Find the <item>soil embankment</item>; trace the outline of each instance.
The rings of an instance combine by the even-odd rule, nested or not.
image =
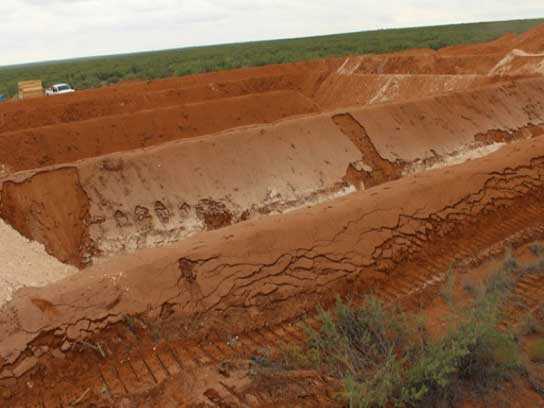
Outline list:
[[[98,157],[69,165],[19,173],[0,182],[2,217],[24,235],[44,244],[49,252],[65,262],[80,266],[117,254],[173,243],[201,231],[212,230],[236,223],[325,201],[359,190],[365,190],[400,178],[407,174],[460,162],[487,154],[514,140],[533,138],[543,133],[544,105],[538,99],[544,91],[543,79],[529,79],[404,103],[358,109],[354,108],[289,120],[269,125],[249,127],[208,136],[172,142],[141,150]],[[53,153],[43,148],[42,153],[53,160]],[[72,151],[79,155],[88,143],[84,145]]]
[[[520,247],[544,237],[544,126],[543,27],[520,36],[508,35],[490,43],[380,55],[357,56],[244,69],[152,81],[136,81],[70,95],[0,104],[0,259],[8,262],[0,275],[0,303],[12,299],[0,309],[0,406],[151,406],[273,406],[282,405],[326,406],[338,386],[312,371],[264,385],[254,381],[255,368],[268,361],[269,352],[305,340],[297,321],[316,327],[315,306],[329,307],[338,296],[375,295],[386,303],[413,310],[441,313],[431,307],[446,280],[503,253],[506,246]],[[522,276],[516,287],[520,302],[509,306],[507,326],[512,326],[523,310],[535,311],[542,306],[544,279],[537,273]]]
[[[2,312],[3,335],[0,350],[5,360],[4,375],[19,371],[18,366],[28,359],[29,344],[46,335],[49,349],[64,345],[64,349],[106,326],[123,320],[125,315],[147,314],[165,319],[204,317],[208,328],[217,325],[234,330],[279,322],[306,305],[325,300],[349,288],[368,289],[394,277],[409,274],[411,264],[420,273],[423,260],[433,261],[444,249],[472,239],[476,230],[481,231],[479,247],[496,243],[514,233],[530,226],[531,220],[542,222],[542,181],[544,177],[544,138],[538,138],[509,146],[480,160],[408,177],[376,188],[372,194],[361,192],[316,207],[197,235],[171,247],[146,250],[101,265],[43,289],[25,289]],[[500,224],[506,217],[512,217],[518,221]],[[444,273],[448,263],[440,261]]]

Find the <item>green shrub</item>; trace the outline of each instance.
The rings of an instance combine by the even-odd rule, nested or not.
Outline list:
[[[494,322],[489,323],[474,319],[470,320],[451,330],[446,336],[436,343],[431,343],[407,370],[401,387],[399,401],[410,406],[421,404],[425,406],[430,405],[430,401],[448,399],[453,395],[452,388],[460,382],[476,387],[481,391],[490,386],[507,378],[522,367],[519,350],[519,346],[515,337],[509,333],[500,331]]]
[[[411,347],[415,347],[423,339],[418,339],[415,331],[410,327],[405,315],[396,309],[386,309],[380,301],[373,297],[368,297],[360,307],[354,308],[338,300],[334,314],[321,310],[320,315],[321,326],[318,332],[307,326],[306,332],[309,339],[307,352],[313,356],[314,363],[320,367],[326,366],[331,374],[342,376],[352,375],[357,379],[357,374],[382,365],[389,357],[400,350],[406,344],[412,343]]]
[[[402,383],[402,373],[403,369],[401,361],[393,354],[387,356],[383,364],[376,368],[375,372],[370,374],[364,381],[359,381],[350,375],[343,379],[344,390],[341,394],[342,398],[349,404],[349,407],[358,408],[383,407],[391,400],[391,396],[395,394]]]
[[[535,265],[521,267],[509,251],[504,262],[487,280],[482,290],[477,292],[475,301],[466,307],[456,304],[452,296],[454,277],[451,270],[442,293],[452,308],[454,318],[450,327],[442,337],[430,341],[424,325],[416,316],[408,315],[395,308],[386,307],[377,299],[370,297],[356,307],[338,301],[333,313],[320,311],[321,325],[318,330],[307,328],[308,341],[305,348],[297,348],[293,358],[286,357],[291,361],[291,367],[311,367],[323,370],[329,375],[342,380],[344,385],[342,397],[349,407],[358,408],[382,407],[392,404],[399,406],[433,406],[435,402],[452,399],[459,385],[469,386],[481,391],[510,377],[521,370],[522,366],[517,338],[510,332],[498,329],[498,324],[503,318],[501,310],[505,301],[511,294],[516,280]],[[544,342],[540,350],[544,361]]]

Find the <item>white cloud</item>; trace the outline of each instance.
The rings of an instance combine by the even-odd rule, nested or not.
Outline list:
[[[379,3],[371,0],[235,0],[0,0],[0,65],[48,59],[68,58],[109,53],[117,53],[208,44],[303,36],[402,26],[414,26],[486,20],[544,17],[541,0],[523,0],[513,3],[509,0],[456,0],[445,2],[430,0],[393,0]]]

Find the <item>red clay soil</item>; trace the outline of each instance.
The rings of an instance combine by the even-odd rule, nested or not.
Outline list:
[[[405,173],[422,170],[431,165],[446,165],[449,158],[466,154],[477,148],[541,135],[544,122],[544,105],[535,102],[544,91],[544,79],[529,79],[508,84],[403,103],[363,109],[352,109],[290,120],[272,125],[257,126],[190,140],[173,142],[142,150],[99,157],[68,165],[80,182],[76,184],[63,182],[64,168],[41,168],[36,177],[34,171],[14,175],[4,189],[0,186],[2,201],[10,203],[20,183],[41,184],[46,180],[51,190],[25,189],[25,200],[38,208],[53,208],[70,187],[75,197],[82,189],[86,199],[78,202],[77,214],[86,214],[75,229],[74,219],[59,217],[60,212],[32,211],[26,205],[14,204],[1,211],[3,218],[26,237],[43,243],[50,254],[81,267],[97,259],[142,248],[166,245],[196,233],[330,199],[357,189],[367,189],[399,178]],[[54,159],[53,153],[47,150],[49,143],[40,149],[42,154]],[[40,228],[47,223],[54,225],[55,229]],[[69,236],[72,245],[65,247],[65,238]],[[71,151],[81,154],[83,147]]]
[[[62,168],[44,168],[35,176],[31,173],[17,175],[10,184],[16,186],[24,180],[46,179],[53,183],[59,173],[70,167],[77,174],[87,198],[88,216],[84,223],[85,235],[80,237],[80,244],[70,250],[73,255],[88,263],[96,256],[107,256],[144,247],[167,244],[202,230],[213,229],[270,213],[317,202],[347,187],[343,181],[346,169],[352,163],[361,159],[361,154],[328,117],[314,117],[234,131],[219,135],[161,145],[154,148],[92,159]],[[40,217],[49,216],[58,229],[70,234],[72,227],[72,220],[60,219],[53,213],[30,213],[22,206],[18,215],[28,225],[41,224]],[[42,234],[34,234],[22,225],[9,222],[24,235],[43,243],[51,254],[57,256],[57,235],[51,234],[45,240]],[[39,207],[55,206],[58,197],[47,192],[33,191],[32,202]],[[92,247],[87,247],[84,239],[88,235],[93,243]],[[61,195],[67,186],[59,185]],[[6,190],[3,194],[8,195],[12,190]],[[4,216],[8,222],[13,218]]]
[[[419,174],[374,188],[371,194],[360,192],[325,204],[284,215],[241,224],[195,236],[168,248],[144,250],[93,268],[45,289],[28,289],[9,307],[22,308],[14,327],[5,332],[19,333],[21,327],[29,338],[34,338],[40,330],[52,329],[66,319],[80,320],[86,315],[85,327],[91,328],[104,318],[114,322],[124,312],[141,313],[150,305],[161,305],[166,298],[178,314],[190,316],[197,312],[217,313],[235,328],[260,324],[256,317],[271,311],[277,312],[283,300],[307,302],[294,294],[303,293],[310,297],[330,291],[330,286],[355,279],[364,286],[388,276],[399,264],[407,261],[420,245],[432,245],[432,238],[452,232],[461,225],[484,222],[478,216],[493,218],[502,211],[519,211],[519,206],[532,208],[535,203],[540,210],[541,180],[544,169],[544,137],[507,146],[485,158],[458,166]],[[55,313],[39,313],[28,298],[43,299],[39,303],[57,304]],[[76,339],[89,333],[75,329],[71,336]],[[272,322],[282,318],[279,314],[265,317]],[[82,306],[89,300],[94,306],[88,308]]]
[[[99,94],[88,91],[78,92],[71,98],[55,97],[0,105],[0,132],[8,132],[64,123],[72,123],[107,116],[129,114],[141,111],[253,94],[260,94],[273,91],[292,91],[301,92],[325,109],[345,106],[397,101],[445,92],[466,89],[506,80],[505,76],[495,77],[472,75],[443,76],[422,74],[390,77],[399,71],[405,74],[414,67],[409,66],[404,69],[392,69],[384,75],[342,74],[337,64],[332,64],[328,70],[317,64],[316,68],[309,66],[305,73],[291,72],[289,65],[283,66],[285,73],[276,75],[264,76],[266,71],[258,77],[188,86],[180,86],[162,90],[149,90],[135,93],[121,87],[122,91],[112,88]],[[426,63],[426,72],[438,71],[433,61]],[[370,57],[374,64],[381,65],[383,57]],[[494,58],[486,69],[495,66],[498,59]],[[453,69],[442,70],[451,73],[461,71],[461,69]],[[357,71],[364,72],[369,64],[365,63],[366,67]]]
[[[311,62],[267,66],[172,78],[147,82],[141,81],[90,90],[81,91],[71,94],[45,98],[33,99],[0,105],[0,133],[68,122],[75,122],[105,116],[133,113],[141,110],[180,105],[224,98],[281,90],[299,91],[308,94],[311,90],[314,81],[319,79],[323,72],[333,72],[340,62],[333,59]]]
[[[224,340],[242,330],[282,323],[318,303],[326,303],[350,289],[362,292],[389,282],[396,282],[398,293],[412,293],[412,287],[425,286],[439,281],[454,257],[469,258],[472,251],[480,251],[544,219],[541,203],[544,174],[544,137],[507,146],[488,157],[461,165],[408,177],[374,188],[371,193],[361,192],[325,204],[284,215],[241,224],[196,236],[171,247],[141,251],[94,268],[42,289],[23,289],[0,313],[1,334],[0,353],[4,360],[2,376],[20,377],[23,384],[29,381],[54,381],[56,374],[46,372],[52,357],[60,347],[76,363],[90,373],[96,359],[69,350],[106,327],[125,320],[127,315],[139,315],[143,320],[158,319],[163,324],[176,322],[197,323],[199,335],[211,328],[221,333]],[[93,393],[100,393],[100,387],[115,387],[111,375],[105,378],[83,375],[80,386],[71,379],[72,386],[80,389],[69,397],[80,395],[89,387]],[[44,390],[40,387],[35,395],[32,390],[12,396],[21,401],[38,401]],[[108,343],[108,347],[123,350],[127,341]],[[24,377],[24,373],[39,366],[34,377]],[[177,337],[183,335],[182,326],[176,326]],[[160,364],[166,357],[162,353],[156,364]],[[392,296],[396,289],[383,289]],[[113,328],[108,331],[118,336],[119,332]],[[181,357],[181,364],[187,364],[186,357]],[[146,340],[139,338],[138,342],[144,346]]]
[[[263,123],[268,123],[292,116],[319,112],[319,107],[309,99],[294,91],[276,91],[231,98],[210,100],[206,102],[141,111],[131,114],[111,116],[73,123],[67,123],[13,132],[0,133],[0,163],[8,167],[12,172],[71,162],[85,158],[98,156],[114,152],[147,147],[174,140],[194,137],[237,127]],[[337,88],[335,92],[346,103],[352,98],[356,98],[357,88],[352,88],[351,92],[344,94],[345,87]],[[402,94],[395,93],[391,94],[386,89],[382,90],[382,103],[389,96],[393,99],[402,99],[403,95],[411,95],[411,87],[407,87]],[[331,101],[331,94],[326,95],[327,100]],[[537,91],[541,85],[536,80]],[[16,145],[11,142],[15,139],[19,140]],[[379,91],[381,86],[374,88]]]
[[[134,81],[114,86],[108,88],[120,92],[130,91],[132,93],[149,90],[162,90],[169,89],[181,86],[194,86],[211,84],[216,82],[237,81],[253,78],[265,78],[270,76],[283,75],[303,75],[310,71],[328,71],[332,70],[340,64],[341,60],[336,58],[326,59],[300,62],[285,64],[273,64],[260,67],[254,67],[198,74],[180,77],[176,77],[151,81]],[[106,88],[91,90],[91,92],[111,92]]]
[[[531,53],[540,53],[544,52],[544,25],[542,25],[521,35],[517,44],[513,48],[519,49]]]
[[[249,68],[149,81],[133,81],[103,88],[83,91],[52,98],[43,98],[15,103],[7,103],[0,106],[0,132],[20,130],[67,122],[74,122],[104,116],[132,113],[142,110],[277,90],[289,90],[298,91],[310,97],[323,88],[329,89],[328,84],[321,85],[325,78],[334,84],[333,73],[344,71],[348,68],[349,74],[396,75],[487,75],[493,67],[513,49],[517,48],[530,52],[537,52],[542,44],[541,27],[519,37],[507,36],[491,43],[446,48],[437,52],[430,50],[412,50],[391,54],[336,58],[288,64]],[[416,94],[421,96],[429,92],[420,87]],[[326,106],[337,107],[342,105],[329,102]],[[368,82],[371,78],[361,78],[359,82]]]
[[[271,91],[296,89],[302,79],[285,75],[251,78],[238,81],[217,82],[210,84],[134,93],[130,91],[103,93],[96,95],[91,92],[76,92],[77,96],[69,99],[61,98],[49,98],[37,100],[29,100],[29,103],[6,104],[0,108],[0,132],[14,131],[70,122],[77,122],[100,117],[132,113],[149,109],[166,107],[246,95],[263,93]]]
[[[323,78],[335,72],[347,62],[343,57],[331,59],[249,68],[149,81],[134,81],[92,90],[80,91],[74,94],[51,98],[44,98],[15,103],[8,103],[0,106],[0,132],[89,119],[94,117],[127,113],[147,109],[274,90],[297,90],[309,96]],[[537,52],[543,45],[540,27],[519,37],[509,35],[490,43],[446,48],[437,53],[431,50],[410,50],[400,53],[348,58],[357,60],[357,73],[372,74],[463,75],[486,74],[512,49],[518,48],[528,52]]]
[[[400,74],[423,75],[473,75],[475,74],[486,75],[489,71],[502,57],[503,53],[484,55],[454,56],[435,54],[430,56],[424,55],[395,55],[391,56],[383,55],[376,55],[356,57],[351,58],[358,61],[358,66],[355,72],[367,74]]]
[[[317,90],[309,96],[324,110],[328,110],[351,106],[364,106],[388,103],[399,103],[404,101],[418,99],[428,96],[477,88],[501,82],[507,82],[508,78],[504,76],[461,75],[408,75],[404,74],[374,75],[355,73],[347,75],[336,73],[332,73],[322,82]]]
[[[310,70],[304,74],[272,76],[238,81],[221,82],[205,85],[148,92],[143,94],[121,93],[104,94],[99,97],[92,94],[88,94],[73,101],[67,100],[62,103],[49,103],[50,97],[41,104],[6,104],[0,107],[0,133],[37,128],[44,126],[78,122],[101,117],[136,113],[140,111],[176,106],[253,94],[262,94],[274,91],[299,91],[314,101],[323,109],[329,109],[354,105],[363,105],[399,101],[441,93],[473,88],[507,80],[506,76],[452,75],[368,75],[362,74],[342,75],[335,70],[329,71],[320,71]]]
[[[274,81],[283,78],[295,77],[302,81],[309,72],[334,71],[343,60],[333,58],[331,59],[285,64],[281,64],[221,71],[146,81],[126,81],[115,85],[85,90],[79,90],[74,93],[47,98],[32,99],[1,105],[2,111],[10,112],[45,107],[49,108],[56,106],[69,105],[73,103],[94,101],[98,104],[101,99],[112,97],[129,97],[136,98],[140,95],[154,94],[179,89],[203,89],[207,88],[236,86],[236,84],[246,84],[250,87],[254,86],[258,88],[272,79]]]
[[[535,54],[522,51],[516,49],[509,53],[500,61],[497,64],[490,73],[494,76],[512,75],[517,76],[527,75],[526,76],[544,75],[544,53],[539,53]]]
[[[175,374],[164,381],[163,386],[153,392],[144,392],[140,395],[125,397],[130,402],[151,407],[162,407],[176,401],[183,401],[189,406],[198,406],[199,402],[234,406],[245,405],[265,407],[282,406],[335,407],[343,406],[335,397],[342,388],[340,381],[323,376],[314,371],[304,370],[291,371],[281,368],[282,354],[271,351],[266,357],[258,349],[246,354],[242,352],[237,358],[224,361],[215,368],[213,363],[209,367],[193,370],[184,370],[183,375]],[[447,406],[462,408],[507,407],[537,407],[543,404],[544,369],[539,362],[527,362],[528,374],[514,375],[512,379],[484,391],[469,384],[458,386]],[[529,248],[533,245],[524,245],[528,236],[521,240],[502,242],[498,252],[491,254],[485,252],[475,254],[470,264],[466,263],[454,269],[456,277],[452,287],[456,302],[475,301],[465,288],[470,287],[475,288],[485,284],[484,280],[504,262],[504,245],[514,247],[514,256],[522,263],[536,261]],[[452,320],[451,309],[439,294],[445,288],[439,284],[431,290],[417,291],[407,295],[400,303],[383,297],[385,304],[398,303],[407,313],[414,312],[424,316],[432,335],[442,336]],[[285,325],[280,328],[274,327],[251,333],[243,338],[244,344],[252,335],[261,345],[265,344],[275,351],[287,341],[291,346],[303,344],[305,337],[297,337],[298,333],[292,326]],[[518,327],[524,316],[514,312],[517,333],[521,339],[522,349],[531,341],[542,339],[542,328],[526,336]],[[538,292],[527,290],[528,280],[521,279],[515,290],[520,304],[524,304]],[[263,367],[241,356],[251,356],[253,352],[253,361],[264,358],[268,359]],[[317,321],[310,317],[302,321],[316,328]],[[133,388],[136,382],[128,381],[126,374],[119,376]],[[537,324],[542,324],[542,315],[536,312],[535,317]],[[537,271],[531,276],[532,282],[542,271]],[[168,354],[161,354],[161,358],[168,362]],[[522,350],[522,360],[530,359]],[[175,364],[167,364],[177,373]],[[173,354],[182,347],[170,349]]]
[[[539,52],[544,51],[544,25],[540,25],[519,35],[508,33],[493,41],[485,43],[481,43],[448,47],[439,50],[438,53],[442,55],[455,55],[459,56],[507,53],[514,49],[519,49],[528,52]]]
[[[63,262],[81,266],[81,252],[84,248],[87,241],[87,227],[85,223],[88,218],[89,204],[87,196],[82,188],[78,178],[78,172],[74,169],[60,169],[55,172],[55,177],[50,177],[50,173],[38,173],[32,178],[21,183],[5,182],[1,191],[0,212],[2,218],[16,229],[23,235],[33,240],[43,243],[57,258]],[[40,196],[40,200],[35,199]]]
[[[45,245],[50,254],[78,266],[97,264],[44,288],[24,288],[16,292],[12,301],[0,308],[0,406],[88,407],[337,406],[332,395],[339,385],[310,371],[255,380],[256,364],[271,351],[304,339],[298,320],[314,327],[316,305],[330,306],[338,296],[372,293],[384,300],[410,308],[432,305],[453,261],[472,267],[513,245],[544,237],[544,84],[537,56],[522,54],[541,51],[544,26],[521,36],[507,36],[490,43],[448,48],[440,51],[418,50],[381,56],[361,56],[229,71],[147,82],[135,82],[53,98],[0,105],[0,215],[22,234]],[[518,307],[533,311],[544,299],[544,276],[531,276],[519,283],[520,305],[512,306],[508,327],[520,316]],[[518,401],[538,401],[532,394]],[[525,392],[529,377],[517,388]]]
[[[380,155],[387,160],[407,162],[430,159],[436,154],[440,156],[449,154],[490,131],[497,130],[513,133],[531,125],[542,125],[544,121],[544,104],[540,101],[544,90],[544,79],[535,78],[473,90],[459,92],[402,103],[386,105],[352,111],[352,115],[366,130]]]
[[[128,115],[111,116],[72,124],[64,124],[0,134],[0,162],[14,171],[43,167],[48,165],[72,162],[81,159],[115,152],[147,147],[173,140],[187,138],[218,132],[230,128],[262,123],[269,123],[290,116],[317,112],[317,107],[300,93],[279,91],[217,100],[204,103],[200,103],[143,111]],[[13,144],[13,140],[17,140],[18,144]]]
[[[251,92],[261,92],[265,90],[286,89],[309,91],[304,84],[309,76],[314,78],[311,83],[323,75],[334,72],[345,63],[345,58],[331,58],[331,59],[239,69],[149,81],[128,81],[118,85],[77,92],[75,94],[3,104],[0,108],[0,131],[6,131],[41,126],[62,121],[84,120],[101,115],[132,112],[136,110],[182,103],[220,97],[237,96]],[[486,74],[502,57],[515,48],[521,49],[527,52],[537,52],[543,48],[542,26],[517,37],[510,34],[495,41],[487,43],[445,48],[437,52],[430,50],[410,50],[398,53],[353,58],[362,60],[358,72],[370,74]],[[44,114],[37,118],[32,117],[42,112]]]

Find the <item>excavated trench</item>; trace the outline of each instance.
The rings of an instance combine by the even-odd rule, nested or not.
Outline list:
[[[0,217],[25,237],[43,244],[49,254],[82,270],[44,288],[22,288],[0,311],[0,405],[7,400],[11,406],[70,406],[107,396],[111,401],[153,389],[194,367],[208,370],[236,353],[235,338],[248,355],[290,337],[300,340],[290,323],[315,309],[316,304],[330,304],[337,294],[372,293],[392,303],[436,291],[453,261],[471,262],[494,246],[544,234],[542,200],[544,176],[544,114],[541,39],[508,37],[489,44],[377,56],[352,57],[246,69],[145,82],[133,82],[61,97],[0,105]],[[221,406],[224,397],[203,388],[205,398]],[[516,51],[520,41],[527,45],[526,52]]]
[[[346,292],[346,283],[362,292],[377,288],[385,299],[396,299],[423,292],[438,283],[452,261],[461,256],[468,260],[473,253],[480,252],[537,222],[541,234],[544,215],[541,204],[544,169],[544,138],[519,142],[481,160],[402,179],[375,188],[372,194],[362,192],[310,209],[194,236],[167,249],[155,248],[96,267],[48,288],[29,290],[0,312],[5,335],[0,342],[0,352],[3,359],[0,386],[40,366],[50,368],[59,381],[65,374],[55,364],[72,369],[86,361],[89,372],[74,382],[67,402],[77,399],[88,387],[94,393],[105,387],[115,396],[133,393],[131,378],[122,368],[127,360],[139,374],[138,365],[149,365],[148,372],[160,384],[171,376],[168,357],[177,360],[181,370],[190,370],[189,361],[198,367],[217,365],[236,352],[226,346],[226,333],[213,340],[204,335],[206,329],[242,333],[248,329],[256,329],[240,339],[256,338],[256,344],[273,345],[275,341],[261,337],[259,327],[271,327],[288,342],[291,325],[281,323],[317,302],[334,301],[334,294]],[[136,315],[166,325],[182,320],[187,326],[173,326],[178,342],[165,337],[160,343],[141,344],[148,338],[119,337],[124,329],[140,333],[146,323],[127,320],[127,315]],[[42,360],[50,351],[59,349],[69,357],[64,366],[57,360]],[[85,344],[106,345],[110,358],[101,359],[99,352],[82,348]],[[55,397],[32,391],[30,401],[48,400]],[[195,344],[189,338],[196,333],[206,340]],[[95,336],[108,326],[112,329],[99,340]],[[186,322],[199,320],[194,329]],[[53,385],[57,393],[62,385]]]
[[[197,233],[321,203],[360,190],[367,190],[414,173],[459,163],[486,155],[509,143],[540,136],[544,122],[544,105],[538,99],[544,91],[544,79],[524,80],[395,104],[308,115],[265,125],[249,126],[207,136],[177,140],[143,149],[100,156],[64,165],[43,167],[38,171],[21,171],[1,181],[0,211],[3,218],[27,238],[43,243],[50,254],[65,262],[81,267],[118,255],[143,249],[170,245]],[[278,92],[255,97],[258,101],[295,96],[291,103],[298,107],[296,95]],[[33,166],[16,160],[9,163],[24,170]],[[108,128],[107,119],[95,123],[103,129]],[[43,151],[53,164],[62,161]],[[236,100],[251,109],[256,105]],[[39,154],[30,154],[25,159],[35,159]],[[66,149],[66,142],[54,145]],[[301,100],[309,110],[314,106]],[[207,131],[215,125],[206,122]],[[133,122],[140,123],[136,117],[130,116]]]

